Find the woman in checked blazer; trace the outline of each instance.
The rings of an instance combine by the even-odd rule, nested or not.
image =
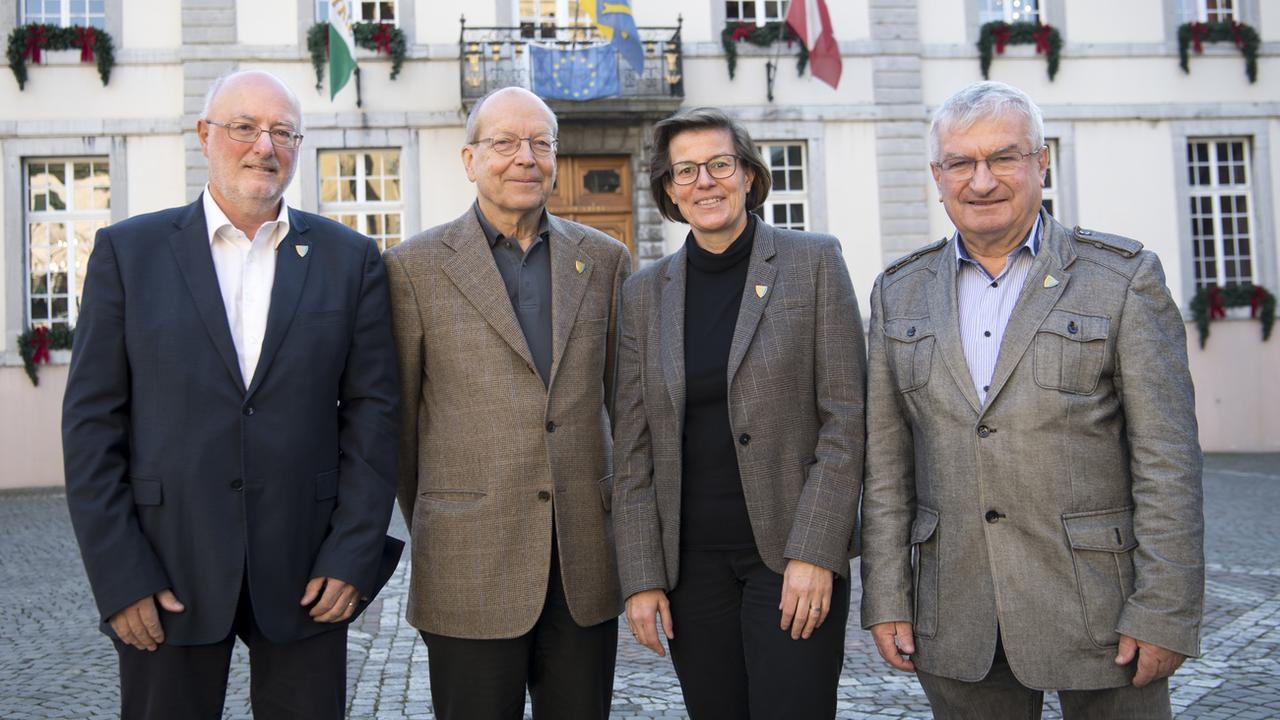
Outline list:
[[[864,450],[865,351],[858,306],[836,237],[774,228],[748,211],[764,202],[771,186],[770,173],[746,130],[717,109],[702,108],[678,113],[655,126],[650,192],[665,218],[691,225],[684,247],[632,276],[624,286],[620,336],[613,509],[621,583],[630,629],[638,641],[662,656],[657,618],[667,638],[691,718],[833,718],[849,599],[848,573]]]

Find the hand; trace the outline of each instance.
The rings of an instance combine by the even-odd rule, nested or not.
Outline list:
[[[1136,687],[1142,687],[1153,681],[1170,676],[1185,662],[1186,656],[1150,643],[1121,634],[1115,663],[1122,666],[1130,663],[1137,655],[1137,668],[1132,684]]]
[[[122,642],[140,650],[154,651],[164,641],[165,637],[156,606],[157,601],[165,611],[172,613],[182,613],[186,608],[168,588],[153,595],[147,595],[112,616],[109,620],[111,627]]]
[[[655,617],[660,615],[662,628],[668,640],[674,639],[674,630],[668,598],[662,589],[653,589],[636,593],[627,598],[625,606],[627,622],[633,635],[637,641],[660,656],[666,656],[658,635]]]
[[[825,621],[830,609],[833,581],[833,571],[806,562],[792,559],[788,561],[784,572],[782,595],[779,607],[781,611],[781,630],[790,630],[792,639],[808,638]]]
[[[898,621],[879,623],[871,626],[870,631],[879,652],[883,659],[893,668],[906,672],[915,672],[915,667],[909,656],[914,653],[914,646],[913,627],[912,623]]]
[[[344,621],[351,617],[359,600],[358,592],[353,586],[335,578],[327,577],[313,577],[306,585],[305,593],[301,600],[300,604],[304,606],[316,603],[309,611],[310,617],[317,622],[332,623]]]

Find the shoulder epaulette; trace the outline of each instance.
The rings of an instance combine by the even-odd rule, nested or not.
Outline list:
[[[948,238],[944,238],[924,246],[901,258],[890,264],[885,270],[885,274],[890,275],[894,273],[902,267],[920,257],[935,251],[945,246],[948,242]]]
[[[1082,228],[1076,225],[1073,230],[1072,236],[1076,241],[1089,244],[1097,248],[1112,251],[1127,258],[1132,257],[1143,249],[1143,243],[1127,237]]]

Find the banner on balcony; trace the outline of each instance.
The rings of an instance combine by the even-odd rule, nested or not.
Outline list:
[[[582,101],[619,95],[619,89],[617,53],[612,45],[602,45],[571,49],[562,49],[532,44],[530,48],[534,93],[543,98]]]

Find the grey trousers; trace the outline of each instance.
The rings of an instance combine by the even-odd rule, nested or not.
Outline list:
[[[1002,648],[998,647],[991,670],[985,678],[977,682],[966,682],[917,671],[917,676],[929,700],[934,717],[941,720],[1038,720],[1042,715],[1043,691],[1023,687],[1010,670]],[[1172,714],[1167,679],[1159,679],[1139,689],[1131,685],[1115,688],[1092,690],[1061,690],[1057,692],[1065,720],[1172,720]]]

